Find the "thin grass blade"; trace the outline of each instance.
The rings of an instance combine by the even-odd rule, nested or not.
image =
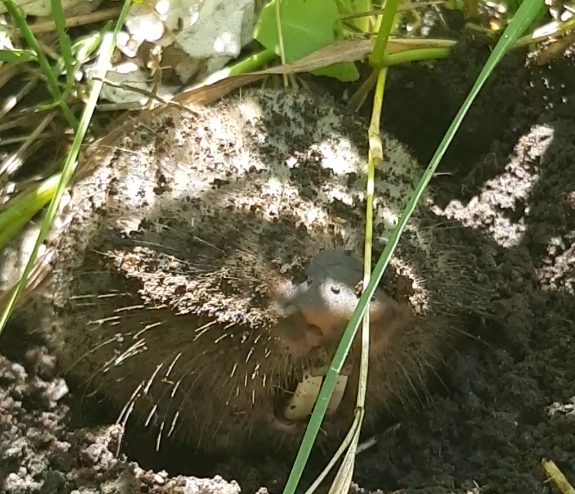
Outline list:
[[[64,99],[62,94],[59,89],[58,82],[49,63],[36,38],[27,23],[23,13],[18,5],[12,0],[2,0],[13,20],[17,28],[31,48],[36,54],[38,61],[47,80],[49,90],[57,103],[60,106],[65,117],[71,127],[76,130],[78,126],[78,121]]]

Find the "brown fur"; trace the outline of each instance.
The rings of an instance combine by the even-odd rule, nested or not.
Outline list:
[[[321,249],[349,249],[361,267],[365,180],[362,171],[367,162],[367,124],[329,100],[304,93],[248,91],[228,97],[209,107],[197,107],[192,114],[169,108],[147,120],[126,123],[124,134],[114,146],[86,157],[92,172],[72,188],[72,199],[48,245],[56,254],[46,289],[27,309],[27,319],[51,328],[61,366],[124,408],[123,418],[132,417],[156,432],[159,442],[168,435],[207,450],[237,451],[252,446],[260,448],[297,447],[306,424],[286,428],[274,415],[280,395],[309,367],[328,365],[353,308],[363,274],[357,269],[332,280],[333,266],[316,267]],[[385,280],[372,303],[371,353],[367,395],[366,423],[371,425],[381,411],[408,400],[423,388],[428,371],[440,360],[443,348],[452,336],[458,314],[480,297],[450,240],[449,230],[436,229],[424,202],[403,236]],[[384,134],[389,160],[377,171],[374,246],[383,246],[421,171],[398,142]],[[337,441],[346,433],[353,415],[359,355],[355,346],[349,359],[352,372],[346,396],[337,414],[326,419],[320,441]],[[329,283],[339,283],[335,299],[323,295]]]

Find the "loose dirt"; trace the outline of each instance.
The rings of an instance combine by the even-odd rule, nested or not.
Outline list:
[[[573,274],[575,263],[575,133],[575,53],[541,67],[529,63],[520,52],[506,57],[474,104],[433,181],[438,211],[461,222],[461,239],[470,242],[487,278],[497,285],[502,304],[496,318],[473,322],[459,330],[470,335],[450,356],[429,384],[429,400],[384,423],[378,444],[359,456],[354,481],[357,492],[412,493],[525,493],[557,492],[544,473],[540,460],[552,459],[575,484],[575,314]],[[40,344],[24,339],[15,328],[3,335],[0,360],[0,490],[7,493],[130,492],[228,493],[281,492],[291,466],[291,458],[239,459],[198,457],[174,444],[155,455],[153,439],[127,433],[127,446],[119,452],[119,428],[110,425],[115,419],[97,397],[74,395],[74,384],[58,377],[54,360]],[[383,113],[385,128],[409,146],[425,166],[491,51],[480,39],[465,39],[449,59],[434,65],[392,69]],[[489,233],[489,242],[475,242],[477,230]],[[320,464],[317,460],[303,480],[309,483]]]

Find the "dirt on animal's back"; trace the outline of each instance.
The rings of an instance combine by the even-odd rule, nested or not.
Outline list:
[[[486,230],[493,242],[478,246],[475,255],[484,277],[499,291],[500,303],[496,318],[469,322],[475,326],[458,329],[475,335],[451,353],[444,368],[439,370],[429,388],[431,396],[417,408],[388,422],[394,426],[382,431],[377,446],[359,455],[354,481],[363,489],[387,492],[465,493],[553,492],[540,463],[543,458],[554,460],[571,482],[575,484],[575,358],[571,349],[575,343],[573,289],[575,213],[575,106],[574,99],[575,61],[571,55],[543,67],[524,66],[524,59],[518,54],[508,56],[481,93],[434,180],[437,206],[444,214],[462,223],[461,242],[473,240],[473,229]],[[72,429],[80,420],[70,414],[66,402],[57,398],[67,385],[54,375],[52,358],[32,343],[17,345],[13,337],[0,362],[0,483],[7,492],[67,492],[80,488],[112,489],[136,471],[135,490],[153,492],[205,488],[220,492],[237,492],[236,486],[218,480],[198,487],[191,479],[174,475],[221,475],[228,480],[238,479],[243,492],[254,492],[263,485],[271,492],[281,492],[291,465],[276,457],[263,461],[212,459],[206,463],[187,455],[185,450],[170,456],[141,454],[144,438],[128,437],[127,455],[145,469],[166,470],[172,477],[127,466],[113,458],[116,447],[114,431],[100,434]],[[489,49],[467,44],[432,70],[419,67],[392,70],[384,111],[387,129],[412,148],[425,165],[489,54]],[[312,470],[304,480],[311,480]]]

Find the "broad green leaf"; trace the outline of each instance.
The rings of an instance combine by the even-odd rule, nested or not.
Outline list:
[[[336,32],[343,32],[339,11],[335,0],[283,0],[280,4],[279,16],[281,25],[284,52],[286,62],[292,62],[329,45],[337,39]],[[272,0],[262,10],[254,30],[254,38],[261,43],[264,47],[280,56],[280,45],[276,14],[277,0]],[[312,72],[313,74],[333,77],[345,82],[354,81],[359,78],[359,72],[352,62],[341,62]]]
[[[287,62],[294,61],[330,44],[335,40],[334,27],[339,20],[339,13],[334,0],[282,0],[280,4],[279,15],[281,26],[285,57]],[[280,53],[280,46],[276,18],[276,0],[272,0],[262,10],[254,30],[254,38],[268,49],[273,50],[279,57]]]
[[[310,72],[314,75],[319,76],[326,76],[335,78],[342,82],[353,82],[358,80],[360,76],[359,72],[353,62],[339,62]]]

